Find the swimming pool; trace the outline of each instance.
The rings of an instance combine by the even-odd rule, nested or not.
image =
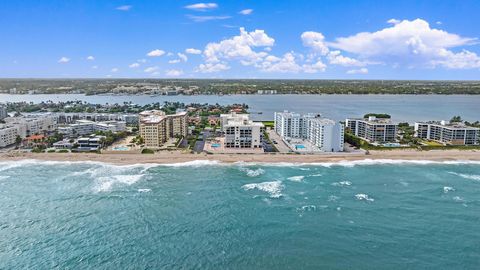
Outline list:
[[[214,148],[219,148],[221,145],[218,143],[214,143],[210,145]]]
[[[305,146],[301,144],[299,144],[295,145],[295,148],[298,149],[305,149],[306,147]]]
[[[115,151],[126,151],[130,150],[130,148],[126,146],[118,146],[111,148]]]

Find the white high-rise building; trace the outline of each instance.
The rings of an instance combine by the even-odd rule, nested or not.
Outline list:
[[[225,148],[262,148],[262,141],[263,137],[264,127],[263,123],[255,122],[249,120],[248,114],[237,114],[233,112],[230,114],[221,114],[221,129],[225,136]]]
[[[292,112],[285,111],[283,112],[276,112],[275,115],[274,128],[276,133],[285,141],[290,145],[287,141],[298,139],[305,140],[323,152],[336,152],[343,151],[344,147],[344,129],[343,125],[332,120],[320,117],[320,114],[314,114],[312,113],[303,115]]]
[[[308,124],[308,119],[314,118],[317,115],[313,114],[308,114],[302,115],[298,113],[285,111],[283,112],[274,112],[274,122],[275,132],[284,138],[306,138],[307,134]]]
[[[334,121],[329,119],[321,118],[309,118],[308,121],[307,136],[307,140],[311,143],[317,147],[322,151],[327,152],[340,152],[344,150],[344,128],[343,124]]]
[[[448,123],[444,121],[432,121],[430,122],[419,122],[415,123],[415,137],[429,140],[433,140],[444,144],[451,145],[480,145],[480,128],[473,127],[467,126],[463,123]]]

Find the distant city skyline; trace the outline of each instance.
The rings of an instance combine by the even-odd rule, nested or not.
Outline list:
[[[27,1],[4,2],[0,11],[0,34],[3,38],[0,44],[0,78],[138,78],[303,79],[380,79],[469,80],[480,79],[480,30],[475,26],[480,25],[480,18],[476,14],[480,7],[480,1],[272,1],[138,1]]]

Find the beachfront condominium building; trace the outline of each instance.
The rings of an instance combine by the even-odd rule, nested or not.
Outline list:
[[[66,126],[58,127],[58,132],[64,135],[71,137],[76,137],[81,136],[90,135],[98,131],[105,132],[111,132],[115,133],[119,132],[126,131],[126,123],[123,121],[113,121],[96,122],[88,120],[77,120],[75,124],[71,124]]]
[[[340,152],[344,150],[344,127],[341,123],[328,119],[317,117],[313,118],[308,118],[307,123],[307,134],[306,138],[309,142],[317,147],[324,152]]]
[[[371,116],[365,119],[347,119],[345,124],[352,134],[356,136],[366,140],[372,143],[377,143],[392,142],[396,141],[397,130],[398,126],[391,121],[390,119],[386,118],[376,118],[375,116]]]
[[[285,111],[283,112],[274,112],[274,126],[275,132],[283,138],[306,138],[308,131],[308,120],[320,115],[311,114],[307,114],[303,115],[297,113]]]
[[[463,123],[448,123],[444,121],[433,121],[429,122],[419,122],[415,123],[415,136],[423,139],[436,141],[444,144],[453,145],[479,145],[480,135],[480,128],[473,127],[467,126]]]
[[[221,130],[225,137],[224,145],[228,148],[262,148],[262,141],[263,137],[264,127],[263,123],[258,122],[254,122],[250,120],[247,114],[237,114],[233,112],[229,114],[223,114],[220,116],[221,120]]]
[[[35,118],[19,117],[9,117],[4,119],[5,124],[0,124],[0,147],[3,147],[11,145],[15,143],[17,137],[24,139],[29,136],[40,134],[41,135],[51,133],[56,130],[56,125],[54,119],[50,117],[46,116],[40,116]]]
[[[291,141],[297,139],[305,140],[323,152],[336,152],[343,151],[344,147],[344,128],[342,124],[326,118],[321,118],[320,114],[308,113],[310,114],[303,114],[285,111],[283,112],[275,112],[274,117],[274,131],[289,145],[291,145]]]
[[[144,140],[146,147],[159,147],[165,143],[168,139],[178,137],[186,137],[188,132],[187,119],[187,112],[182,112],[172,115],[166,115],[165,112],[159,110],[143,111],[139,115],[139,125],[140,135]]]

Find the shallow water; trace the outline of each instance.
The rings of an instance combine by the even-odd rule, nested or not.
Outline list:
[[[0,162],[0,269],[98,268],[103,269],[133,268],[172,269],[398,269],[477,269],[480,262],[480,163],[399,162],[386,160],[315,164],[311,165],[239,163],[228,165],[205,161],[168,165],[142,165],[120,166],[96,163],[40,162],[34,161]]]

